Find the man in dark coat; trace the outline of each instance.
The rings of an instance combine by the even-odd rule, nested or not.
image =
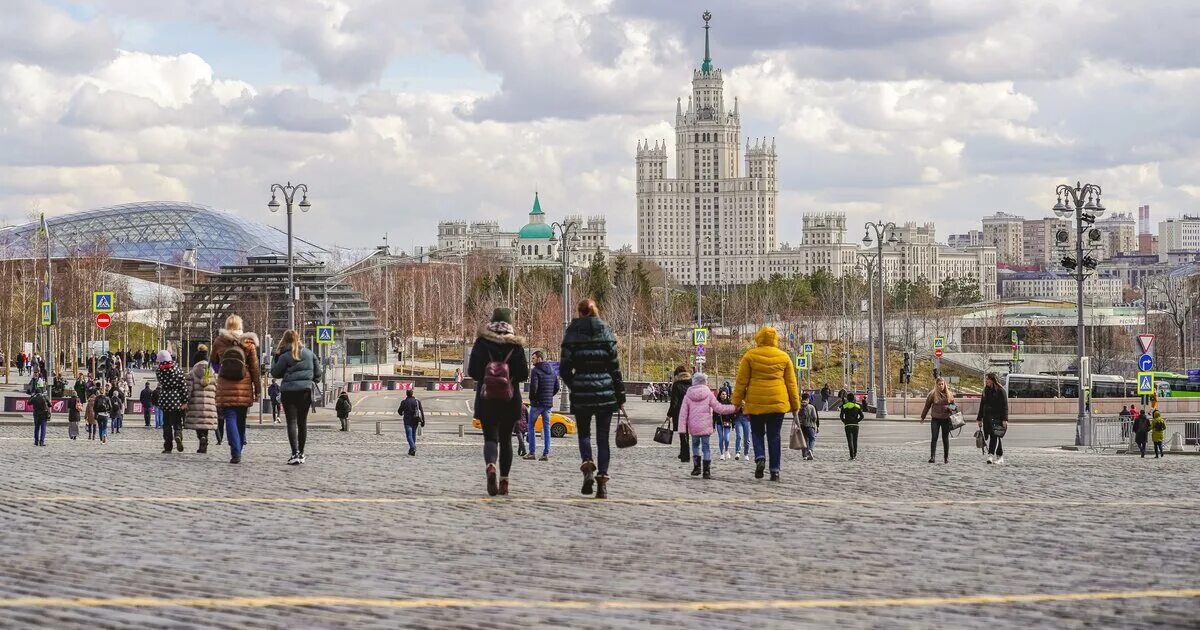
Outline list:
[[[525,339],[514,334],[511,309],[496,308],[491,321],[479,331],[468,361],[468,374],[476,382],[475,410],[474,417],[480,420],[485,439],[484,450],[488,495],[508,494],[508,476],[513,458],[512,447],[513,427],[520,417],[523,406],[519,384],[529,379],[529,370],[524,351]],[[499,479],[497,479],[497,459],[499,464]]]
[[[545,359],[540,349],[532,354],[533,369],[531,373],[529,390],[530,406],[527,431],[528,453],[523,458],[530,460],[537,459],[536,446],[537,436],[536,425],[538,418],[542,419],[543,447],[541,461],[548,461],[551,444],[551,414],[554,398],[559,392],[558,376],[551,365]]]
[[[581,493],[592,494],[594,484],[596,498],[607,498],[609,454],[609,436],[613,414],[623,407],[626,399],[615,337],[605,322],[599,318],[597,305],[589,298],[578,305],[578,317],[570,323],[565,333],[561,348],[560,374],[569,388],[572,410],[575,414],[584,481]],[[591,445],[591,425],[594,417],[596,426],[598,462],[593,464]]]

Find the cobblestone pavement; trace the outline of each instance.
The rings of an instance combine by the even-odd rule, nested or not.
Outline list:
[[[642,428],[642,446],[614,453],[610,501],[580,498],[574,440],[556,440],[551,462],[516,461],[511,497],[485,498],[478,437],[429,436],[411,458],[395,434],[312,432],[305,466],[286,467],[286,434],[251,428],[244,464],[231,466],[224,446],[198,456],[191,434],[186,454],[160,455],[158,436],[137,426],[107,444],[66,440],[64,429],[53,428],[46,448],[31,446],[30,429],[0,428],[0,627],[488,627],[799,627],[1017,627],[1194,627],[1200,611],[1200,457],[1140,458],[1013,448],[1006,466],[986,466],[976,453],[958,448],[950,465],[927,465],[924,446],[867,447],[857,462],[845,462],[841,437],[827,434],[812,463],[786,451],[782,484],[754,480],[747,461],[715,461],[715,480],[696,479]]]

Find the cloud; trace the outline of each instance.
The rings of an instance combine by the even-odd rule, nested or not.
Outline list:
[[[252,101],[246,120],[249,124],[274,127],[282,130],[317,133],[331,133],[346,130],[350,125],[350,119],[342,113],[337,105],[325,102],[311,97],[306,88],[294,89],[289,88],[258,96]]]
[[[84,22],[77,21],[61,9],[41,2],[18,1],[5,3],[0,21],[0,62],[7,61],[65,71],[86,71],[104,64],[116,55],[115,37],[104,18],[97,18]]]

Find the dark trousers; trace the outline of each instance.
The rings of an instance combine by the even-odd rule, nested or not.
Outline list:
[[[756,460],[767,459],[769,453],[769,471],[779,473],[781,461],[781,431],[784,417],[783,413],[750,415],[752,438]]]
[[[943,451],[944,459],[948,459],[950,444],[950,419],[941,420],[937,419],[931,419],[930,424],[931,430],[930,459],[935,458],[939,432],[943,443]]]
[[[1147,438],[1144,436],[1137,436],[1135,441],[1140,451],[1141,456],[1145,457],[1147,442]]]
[[[309,413],[311,401],[311,392],[308,388],[300,391],[282,391],[282,402],[286,418],[288,438],[293,454],[303,453],[305,448],[307,432],[307,417]]]
[[[1156,457],[1162,457],[1164,454],[1163,445],[1163,441],[1156,441],[1152,444],[1154,444],[1154,451]]]
[[[34,441],[35,445],[44,444],[45,440],[48,423],[48,420],[34,420]]]
[[[859,425],[857,424],[846,424],[844,426],[850,457],[854,459],[857,455],[858,449]]]
[[[182,424],[184,413],[182,410],[164,410],[164,419],[162,428],[164,443],[164,450],[173,450],[175,440],[182,441]]]
[[[989,438],[988,453],[997,457],[1002,457],[1003,455],[1002,438],[992,433],[988,436]]]
[[[512,440],[513,428],[516,422],[516,418],[495,419],[481,418],[481,425],[483,430],[485,442],[484,447],[484,457],[486,463],[491,464],[499,463],[499,471],[501,476],[508,476],[513,459]]]
[[[148,427],[151,425],[151,420],[152,406],[148,405],[143,405],[143,413],[145,426]]]
[[[600,475],[607,475],[610,461],[610,433],[613,411],[589,411],[576,411],[576,420],[581,460],[586,462],[593,459],[591,436],[593,417],[595,421],[597,450],[598,457],[597,464],[597,470]]]

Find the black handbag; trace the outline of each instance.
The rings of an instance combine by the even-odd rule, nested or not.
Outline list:
[[[636,432],[629,420],[627,414],[622,411],[618,411],[618,421],[615,433],[615,445],[619,448],[628,448],[637,445],[637,437]]]
[[[1002,438],[1005,436],[1007,429],[1004,425],[1002,421],[994,421],[991,427],[991,433],[998,438]]]
[[[653,440],[658,443],[669,445],[673,442],[674,431],[670,427],[671,419],[667,418],[664,423],[656,428]]]

